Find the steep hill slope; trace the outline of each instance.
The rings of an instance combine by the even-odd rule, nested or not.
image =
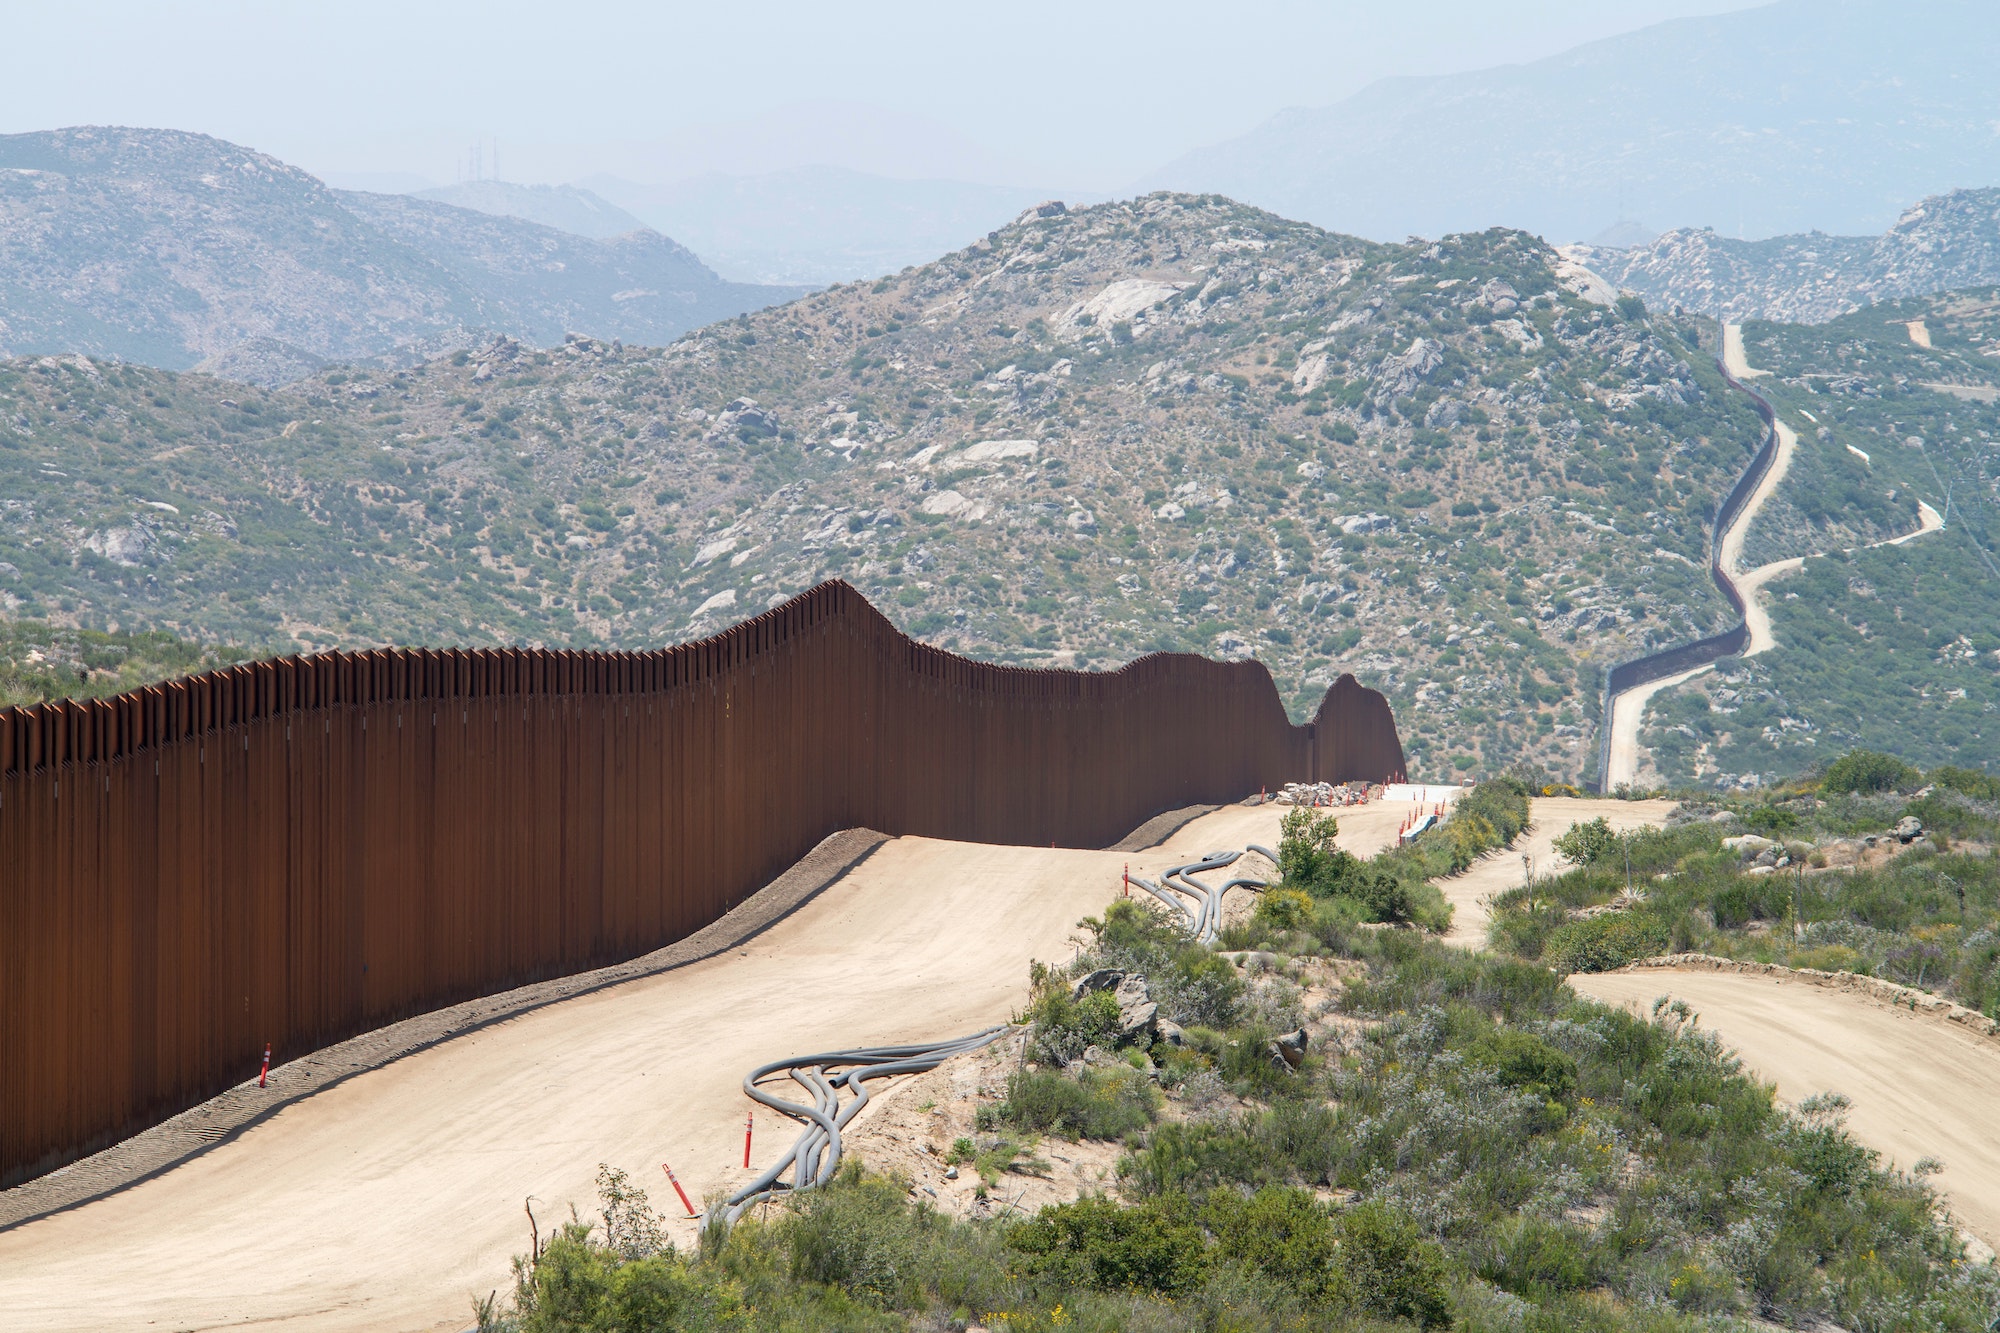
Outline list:
[[[597,242],[514,219],[388,196],[339,195],[308,174],[274,159],[206,136],[171,131],[81,128],[0,137],[0,349],[13,354],[78,351],[185,370],[202,362],[243,378],[280,383],[328,361],[379,358],[405,363],[497,331],[547,345],[571,330],[662,342],[701,324],[798,294],[723,282],[684,249],[660,237]]]
[[[1659,226],[1713,226],[1745,237],[1820,230],[1865,234],[1883,229],[1912,198],[2000,179],[2000,94],[1989,75],[2000,56],[2000,10],[1979,0],[1933,0],[1917,6],[1882,0],[1783,0],[1740,12],[1666,22],[1539,61],[1464,74],[1385,80],[1329,107],[1287,111],[1239,139],[1191,154],[1147,179],[1146,186],[1218,191],[1335,229],[1394,239],[1506,223],[1561,241],[1591,236],[1618,217],[1642,217]]]
[[[1873,303],[2000,283],[2000,189],[1957,190],[1921,200],[1880,237],[1792,235],[1751,242],[1733,240],[1710,230],[1680,229],[1633,248],[1582,245],[1563,247],[1564,255],[1591,268],[1616,286],[1637,292],[1653,306],[1680,306],[1733,321],[1760,319],[1816,324]]]
[[[1392,695],[1415,772],[1529,759],[1579,775],[1606,661],[1720,626],[1724,611],[1704,572],[1708,516],[1757,443],[1757,420],[1668,322],[1585,300],[1589,285],[1534,239],[1504,230],[1404,247],[1358,242],[1211,197],[1160,196],[1068,213],[1055,205],[933,264],[719,324],[658,351],[578,339],[551,353],[503,340],[404,372],[335,370],[276,393],[74,358],[16,362],[0,374],[0,594],[15,613],[262,643],[531,642],[643,645],[701,633],[838,572],[924,637],[1001,660],[1112,663],[1161,646],[1262,656],[1296,705],[1348,669]]]

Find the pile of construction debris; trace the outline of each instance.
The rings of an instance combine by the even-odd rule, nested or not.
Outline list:
[[[1331,784],[1323,783],[1288,783],[1272,798],[1276,803],[1316,807],[1364,804],[1370,797],[1369,784],[1361,783]]]

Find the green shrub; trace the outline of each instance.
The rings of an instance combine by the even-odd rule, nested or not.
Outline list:
[[[609,1246],[593,1243],[589,1225],[575,1222],[563,1225],[543,1250],[538,1263],[518,1265],[513,1320],[502,1325],[490,1305],[480,1307],[481,1327],[511,1327],[522,1333],[590,1333],[662,1328],[696,1331],[748,1329],[751,1325],[738,1286],[724,1277],[666,1253],[629,1261]]]
[[[1465,1048],[1469,1059],[1495,1070],[1503,1084],[1533,1093],[1549,1101],[1569,1103],[1577,1092],[1577,1065],[1574,1058],[1550,1045],[1538,1036],[1513,1028],[1493,1028],[1483,1032]]]
[[[1943,766],[1930,771],[1925,777],[1928,782],[1983,801],[2000,801],[2000,781],[1984,771],[1956,766]]]
[[[1381,1202],[1370,1202],[1353,1207],[1339,1218],[1341,1274],[1357,1306],[1382,1318],[1410,1320],[1425,1328],[1447,1326],[1451,1322],[1444,1255],[1437,1245],[1423,1238],[1413,1219]]]
[[[1281,887],[1267,890],[1261,897],[1254,915],[1255,919],[1277,930],[1294,930],[1309,927],[1315,917],[1315,905],[1311,896],[1304,891]]]
[[[1602,815],[1586,823],[1573,823],[1567,831],[1553,840],[1554,849],[1576,865],[1587,866],[1597,863],[1618,847],[1619,838]]]
[[[833,1184],[796,1195],[790,1212],[776,1229],[793,1281],[833,1285],[882,1305],[906,1304],[917,1296],[910,1286],[931,1218],[906,1208],[904,1185],[887,1177],[867,1175],[855,1163],[845,1166]]]
[[[1185,1122],[1161,1124],[1153,1131],[1145,1148],[1127,1155],[1119,1164],[1119,1174],[1139,1193],[1150,1196],[1204,1192],[1222,1184],[1262,1185],[1282,1180],[1288,1171],[1283,1159],[1238,1126],[1207,1123]]]
[[[1773,886],[1769,881],[1780,878],[1737,876],[1717,886],[1709,896],[1709,909],[1718,928],[1726,930],[1738,928],[1754,920],[1772,919],[1782,914],[1782,903],[1788,886],[1782,883]],[[1771,911],[1773,897],[1779,905],[1776,912]]]
[[[1566,923],[1551,933],[1544,950],[1544,960],[1560,973],[1611,971],[1635,960],[1666,952],[1671,936],[1664,923],[1650,913],[1638,912],[1607,913]]]
[[[1095,991],[1075,999],[1065,977],[1058,971],[1036,962],[1031,969],[1031,1002],[1025,1018],[1033,1024],[1035,1050],[1040,1058],[1054,1065],[1065,1065],[1079,1057],[1091,1045],[1113,1048],[1120,1031],[1120,1010],[1115,995],[1107,991]]]
[[[1849,752],[1828,765],[1821,777],[1821,790],[1828,793],[1874,793],[1913,788],[1919,783],[1919,772],[1903,760],[1881,752],[1857,749]]]
[[[1335,818],[1306,807],[1295,807],[1282,817],[1278,857],[1281,881],[1285,887],[1304,891],[1315,896],[1325,896],[1327,891],[1322,886],[1336,861],[1342,857],[1354,859],[1335,845],[1338,824]]]
[[[1093,938],[1082,959],[1087,966],[1115,968],[1144,974],[1162,1017],[1182,1025],[1228,1026],[1232,1021],[1245,986],[1228,961],[1192,941],[1179,921],[1143,907],[1135,899],[1118,899],[1109,904],[1102,918],[1085,918],[1079,923]]]
[[[1134,1069],[1087,1069],[1078,1079],[1053,1070],[1021,1071],[1009,1077],[1007,1098],[997,1107],[997,1119],[1022,1129],[1071,1137],[1116,1140],[1147,1127],[1157,1115],[1160,1097],[1148,1080]]]
[[[1542,1300],[1557,1294],[1585,1289],[1594,1283],[1599,1276],[1589,1232],[1564,1222],[1524,1216],[1510,1219],[1499,1228],[1483,1261],[1479,1265],[1480,1276],[1517,1295]]]
[[[1172,1296],[1183,1295],[1200,1284],[1208,1271],[1206,1247],[1183,1199],[1163,1199],[1128,1208],[1099,1197],[1043,1208],[1035,1218],[1009,1232],[1006,1243],[1017,1255],[1017,1271],[1060,1284],[1104,1291],[1140,1291]]]
[[[1328,1303],[1343,1294],[1338,1265],[1338,1234],[1331,1216],[1313,1195],[1299,1188],[1265,1187],[1247,1199],[1232,1189],[1213,1191],[1204,1210],[1204,1220],[1216,1239],[1216,1254],[1255,1269],[1311,1304]]]

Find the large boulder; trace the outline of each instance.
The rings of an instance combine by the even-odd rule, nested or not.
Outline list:
[[[1269,1043],[1267,1050],[1274,1062],[1287,1071],[1295,1071],[1303,1064],[1309,1041],[1309,1035],[1303,1027],[1294,1032],[1278,1036]]]
[[[1130,974],[1118,969],[1098,969],[1079,980],[1073,988],[1073,999],[1080,1000],[1093,992],[1106,991],[1112,993],[1119,1006],[1119,1045],[1128,1044],[1156,1034],[1158,1023],[1158,1006],[1152,999],[1143,974]]]
[[[1899,842],[1906,845],[1924,836],[1924,827],[1919,819],[1913,816],[1904,816],[1895,826],[1893,833]]]

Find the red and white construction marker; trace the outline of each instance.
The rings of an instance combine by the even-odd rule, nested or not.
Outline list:
[[[1122,896],[1129,898],[1130,892],[1130,884],[1129,863],[1126,862],[1123,873],[1123,889]]]
[[[267,1044],[263,1059],[262,1068],[260,1072],[259,1087],[263,1088],[266,1086],[271,1057],[271,1046]]]
[[[746,1115],[746,1126],[743,1165],[748,1168],[751,1162],[752,1140],[754,1125],[754,1111]]]
[[[690,1218],[699,1217],[698,1212],[693,1207],[685,1191],[676,1178],[669,1165],[662,1163],[663,1169],[685,1208]]]

